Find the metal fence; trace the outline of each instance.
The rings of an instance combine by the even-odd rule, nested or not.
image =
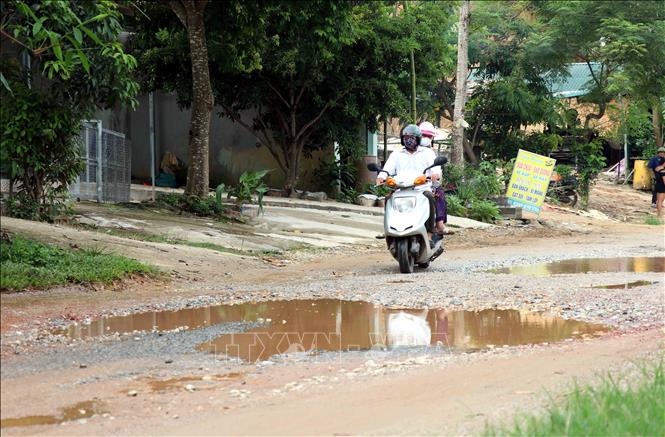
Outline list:
[[[96,200],[100,202],[129,202],[130,198],[131,168],[131,153],[129,145],[125,140],[125,135],[102,127],[101,121],[97,120],[83,121],[83,126],[80,133],[81,149],[81,156],[85,164],[84,170],[76,181],[70,188],[70,192],[73,197],[83,200]]]

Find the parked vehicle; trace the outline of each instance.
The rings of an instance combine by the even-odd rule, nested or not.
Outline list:
[[[547,196],[559,202],[563,205],[573,207],[576,205],[578,199],[577,190],[578,183],[577,178],[573,175],[563,177],[555,172],[553,172],[547,193]]]
[[[444,157],[437,157],[432,166],[425,169],[422,174],[411,174],[391,175],[374,163],[368,165],[369,170],[389,174],[385,185],[392,190],[386,200],[384,220],[384,233],[388,248],[394,258],[398,261],[401,273],[412,273],[416,264],[421,268],[427,268],[431,262],[443,253],[443,241],[439,240],[435,244],[431,245],[426,226],[431,214],[430,201],[418,187],[427,184],[430,180],[425,175],[428,170],[434,167],[444,165],[448,160]]]

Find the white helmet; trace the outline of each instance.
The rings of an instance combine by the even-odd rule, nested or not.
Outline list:
[[[429,136],[433,138],[435,135],[435,129],[432,123],[428,122],[429,121],[425,121],[421,123],[420,123],[419,127],[423,136]]]
[[[432,123],[425,121],[420,123],[419,127],[422,134],[421,145],[427,147],[431,147],[433,139],[435,135],[435,129]]]

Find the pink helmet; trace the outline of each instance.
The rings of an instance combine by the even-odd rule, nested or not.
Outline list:
[[[420,123],[419,127],[423,136],[428,136],[433,138],[435,135],[435,129],[432,123],[425,121],[421,123]]]

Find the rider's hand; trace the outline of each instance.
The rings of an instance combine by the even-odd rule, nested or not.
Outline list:
[[[383,185],[385,181],[385,179],[381,178],[377,178],[376,181],[376,185]]]

